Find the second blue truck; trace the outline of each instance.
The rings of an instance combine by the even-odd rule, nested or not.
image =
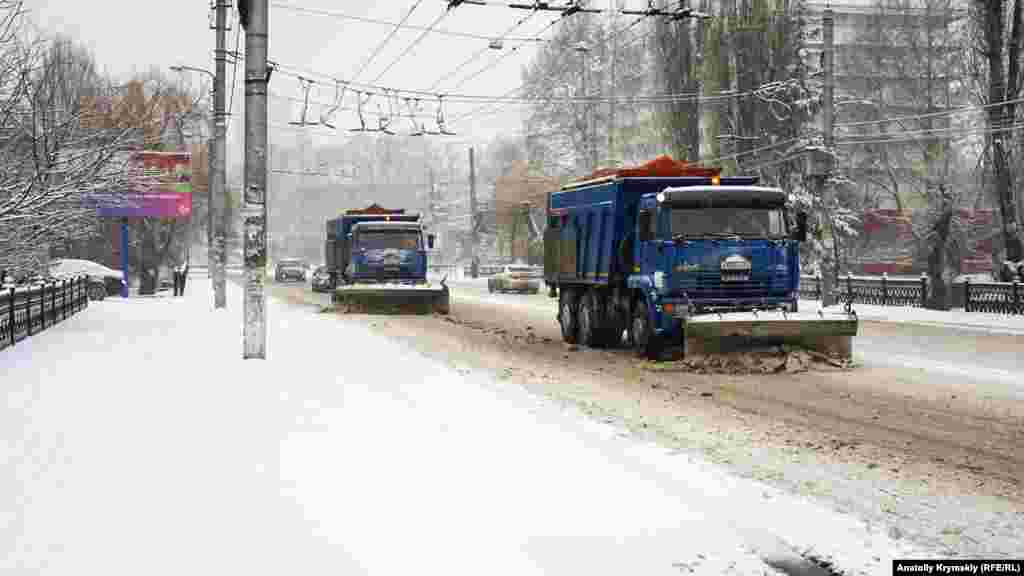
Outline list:
[[[612,176],[567,185],[547,196],[547,227],[544,240],[544,275],[550,296],[559,298],[558,319],[564,341],[594,347],[634,346],[640,355],[657,360],[668,344],[681,344],[685,353],[716,346],[733,337],[794,340],[830,354],[849,357],[858,322],[849,314],[798,314],[799,244],[807,237],[806,215],[792,212],[782,189],[757,186],[757,177],[697,176],[620,177]]]

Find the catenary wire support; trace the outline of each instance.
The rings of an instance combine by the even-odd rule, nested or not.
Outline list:
[[[301,76],[298,77],[304,93],[304,98],[301,119],[298,121],[289,122],[289,124],[301,126],[314,125],[319,124],[315,122],[307,122],[307,115],[309,104],[309,94],[314,82],[313,80],[307,79]]]
[[[390,135],[397,135],[390,129],[394,116],[394,109],[392,91],[389,89],[383,89],[384,94],[383,97],[388,107],[388,111],[386,115],[378,101],[379,116],[378,121],[378,131]]]
[[[334,115],[341,106],[347,86],[347,83],[342,81],[336,80],[335,98],[332,106],[325,112],[321,113],[320,120],[320,124],[332,129],[337,128],[332,124]]]
[[[437,116],[436,121],[438,126],[438,130],[437,134],[452,136],[457,135],[456,133],[452,132],[447,129],[444,111],[444,95],[438,95]]]
[[[366,93],[366,99],[363,98],[364,93],[357,90],[355,91],[357,103],[357,114],[360,121],[360,128],[355,128],[348,130],[351,132],[376,132],[380,130],[373,128],[367,128],[363,109],[365,104],[367,104],[372,96],[372,94]]]
[[[420,100],[406,97],[404,100],[408,111],[408,118],[412,126],[412,130],[408,136],[414,137],[423,136],[424,134],[422,127],[417,125],[416,116],[420,106]]]

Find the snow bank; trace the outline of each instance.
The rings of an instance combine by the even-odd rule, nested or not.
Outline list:
[[[74,259],[62,259],[52,262],[49,268],[50,274],[57,277],[68,276],[83,275],[83,274],[96,277],[123,279],[123,275],[121,271],[112,269],[98,263],[86,260]]]
[[[969,330],[1020,335],[1024,334],[1024,316],[975,312],[967,312],[962,309],[955,309],[947,311],[908,307],[854,304],[853,308],[861,320],[872,321],[906,323],[946,327]],[[802,300],[799,304],[801,311],[815,311],[821,308],[820,301]],[[840,310],[843,304],[825,308],[826,311]]]
[[[234,283],[228,283],[228,310],[211,311],[208,279],[192,278],[187,298],[104,301],[0,355],[9,400],[2,409],[4,458],[14,470],[1,478],[7,524],[2,568],[43,569],[56,574],[135,574],[145,565],[147,574],[216,573],[275,574],[680,574],[773,574],[761,557],[805,553],[833,560],[844,575],[889,574],[891,558],[933,556],[900,544],[857,520],[750,480],[737,478],[712,465],[624,437],[621,431],[551,404],[492,376],[437,364],[355,324],[270,301],[267,360],[241,360],[241,292]]]

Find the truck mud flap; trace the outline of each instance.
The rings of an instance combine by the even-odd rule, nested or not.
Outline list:
[[[761,311],[736,313],[710,314],[691,317],[685,321],[683,349],[686,356],[733,351],[760,343],[771,344],[781,343],[802,347],[834,358],[852,360],[853,340],[858,330],[858,320],[855,314],[843,312],[812,312],[784,313],[780,311]]]
[[[444,285],[437,286],[425,285],[418,286],[398,285],[348,285],[334,289],[332,296],[332,304],[335,311],[346,313],[387,314],[448,314],[450,310],[450,292],[448,287]]]

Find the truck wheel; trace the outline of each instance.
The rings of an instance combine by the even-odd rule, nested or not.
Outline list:
[[[654,329],[649,320],[648,307],[645,302],[641,301],[636,305],[632,320],[631,331],[631,336],[635,350],[639,356],[652,360],[659,360],[661,353],[662,343],[660,338],[654,331]]]
[[[575,344],[577,335],[577,319],[575,309],[574,292],[571,290],[559,289],[559,309],[558,318],[564,343]]]
[[[583,297],[578,308],[578,343],[587,347],[600,347],[602,338],[601,321],[597,300],[594,295],[594,291],[588,291]]]

